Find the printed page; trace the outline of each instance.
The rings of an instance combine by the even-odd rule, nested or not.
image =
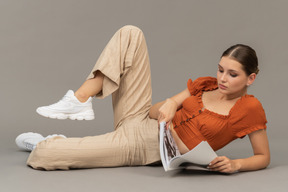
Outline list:
[[[186,163],[190,163],[204,167],[208,166],[209,163],[217,157],[217,155],[208,143],[209,142],[203,141],[202,142],[195,147],[195,148],[188,152],[180,156],[171,159],[170,165],[170,169],[174,169],[180,166],[181,164]]]
[[[208,143],[209,142],[203,141],[198,144],[195,148],[188,152],[182,155],[181,155],[177,146],[173,138],[169,129],[166,129],[166,123],[161,121],[160,126],[160,154],[162,163],[165,171],[184,168],[186,168],[180,165],[182,165],[186,166],[190,164],[194,166],[198,166],[203,168],[207,166],[213,159],[217,157],[217,155]]]
[[[170,160],[176,157],[181,155],[177,146],[173,138],[169,129],[166,129],[166,124],[165,122],[161,122],[160,125],[160,154],[162,163],[165,170],[166,172],[169,168]]]

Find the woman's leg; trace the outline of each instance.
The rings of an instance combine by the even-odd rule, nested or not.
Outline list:
[[[81,120],[82,119],[90,120],[94,119],[94,114],[91,101],[91,96],[102,98],[112,94],[114,114],[114,127],[117,128],[123,120],[140,115],[147,114],[151,106],[151,98],[152,94],[151,85],[151,79],[149,57],[145,39],[143,33],[139,28],[129,25],[131,26],[125,26],[118,30],[110,40],[97,61],[87,79],[79,89],[75,93],[71,90],[68,91],[62,100],[52,105],[40,107],[36,110],[39,114],[46,117],[62,119],[68,118]]]
[[[103,51],[93,69],[84,83],[75,94],[82,95],[84,101],[87,96],[95,95],[98,97],[103,98],[112,93],[114,113],[114,122],[116,131],[99,136],[79,138],[69,138],[65,139],[56,137],[39,143],[28,158],[27,164],[34,168],[50,170],[58,169],[81,168],[104,167],[131,165],[142,165],[154,162],[159,160],[158,139],[158,135],[157,122],[148,119],[148,114],[151,103],[151,86],[150,67],[146,43],[142,31],[136,27],[132,26],[125,26],[116,32]]]
[[[126,119],[140,115],[147,114],[151,106],[151,99],[152,95],[151,82],[150,64],[148,50],[143,32],[139,28],[129,25],[123,27],[116,32],[107,45],[101,54],[98,60],[87,78],[88,81],[93,78],[97,78],[98,74],[99,73],[103,74],[103,85],[101,91],[95,95],[97,98],[103,98],[111,94],[112,96],[114,115],[114,127],[116,128]],[[94,95],[98,90],[93,92]]]
[[[103,135],[80,138],[65,138],[58,136],[53,137],[39,143],[36,148],[32,151],[27,161],[27,165],[35,169],[46,170],[54,170],[61,169],[66,170],[76,168],[89,168],[106,167],[129,166],[145,165],[159,161],[160,159],[158,144],[157,125],[157,121],[145,121],[138,127],[132,127],[139,122],[135,122],[131,121],[127,121],[115,131]],[[153,129],[151,126],[157,126]]]
[[[129,166],[145,165],[160,161],[157,126],[157,121],[153,120],[151,121],[147,119],[139,123],[138,119],[133,119],[124,122],[117,130],[103,135],[95,136],[90,136],[82,138],[65,138],[56,136],[41,142],[37,146],[31,153],[26,164],[35,169],[50,170],[54,170],[61,169],[66,170],[76,168],[89,168],[106,167]]]
[[[97,136],[80,138],[67,138],[65,139],[57,136],[50,139],[45,140],[39,143],[36,148],[32,151],[27,161],[27,165],[35,169],[50,170],[55,170],[59,169],[66,170],[76,168],[110,167],[129,165],[129,152],[128,141],[123,134],[119,131],[115,131],[107,134]]]
[[[88,97],[92,97],[99,93],[102,89],[103,85],[104,74],[103,74],[99,71],[98,70],[95,74],[95,77],[90,79],[87,79],[75,93],[76,98],[81,102],[85,102],[90,98]]]

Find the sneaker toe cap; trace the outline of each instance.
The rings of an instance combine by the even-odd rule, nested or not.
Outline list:
[[[23,143],[26,139],[34,139],[41,140],[45,138],[40,134],[31,132],[27,132],[29,133],[23,133],[17,136],[15,140],[16,145],[20,148],[22,149],[26,149]]]
[[[37,113],[43,116],[47,116],[47,114],[46,114],[48,109],[46,109],[48,108],[44,106],[42,107],[38,107],[36,110]]]

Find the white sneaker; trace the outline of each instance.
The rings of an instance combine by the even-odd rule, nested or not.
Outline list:
[[[92,97],[89,97],[89,98],[86,102],[82,103],[74,96],[74,92],[70,89],[61,100],[54,104],[37,108],[36,112],[41,115],[45,117],[56,119],[66,119],[68,118],[72,120],[93,120],[94,118],[94,112],[92,106]]]
[[[27,133],[23,133],[18,136],[15,140],[16,144],[20,149],[28,151],[32,151],[40,141],[43,141],[45,139],[41,134],[29,132]]]
[[[15,140],[17,146],[21,149],[27,151],[32,151],[36,147],[38,143],[42,141],[53,137],[58,136],[65,138],[67,137],[63,135],[54,134],[52,135],[48,135],[48,136],[44,138],[41,134],[30,132],[27,133],[23,133],[18,136],[17,137]]]

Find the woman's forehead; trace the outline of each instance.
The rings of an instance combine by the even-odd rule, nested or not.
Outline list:
[[[243,72],[242,64],[235,60],[235,59],[227,57],[222,57],[219,63],[219,66],[225,68],[227,70],[235,70],[237,71],[242,70]]]

